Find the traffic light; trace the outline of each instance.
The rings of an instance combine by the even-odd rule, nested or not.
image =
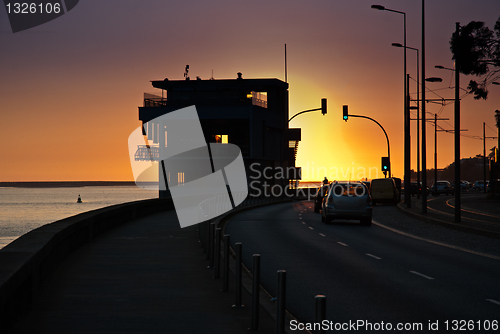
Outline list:
[[[346,121],[348,120],[348,105],[343,105],[343,120]]]
[[[385,172],[389,172],[390,170],[390,162],[389,157],[382,157],[382,170],[385,174]]]
[[[327,113],[327,100],[326,98],[322,98],[321,101],[321,111],[322,115],[328,114]]]

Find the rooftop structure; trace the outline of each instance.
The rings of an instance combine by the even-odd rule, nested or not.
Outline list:
[[[259,187],[265,180],[268,185],[279,184],[287,184],[290,179],[299,179],[301,176],[289,175],[277,176],[270,169],[294,170],[296,153],[300,136],[300,129],[288,129],[288,84],[278,79],[244,79],[239,72],[237,79],[209,80],[167,80],[152,81],[152,86],[159,90],[155,93],[144,93],[144,106],[139,107],[139,120],[149,125],[143,132],[153,144],[148,147],[139,147],[136,153],[136,160],[144,158],[144,150],[149,149],[153,154],[160,142],[160,135],[150,120],[170,112],[195,104],[206,142],[231,143],[237,145],[241,150],[249,182],[257,180],[253,177],[259,176]],[[264,179],[262,174],[264,170],[268,171]]]

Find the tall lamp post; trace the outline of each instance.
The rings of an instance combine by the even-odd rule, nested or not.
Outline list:
[[[417,105],[415,109],[417,110],[417,136],[416,140],[417,162],[417,188],[420,184],[420,133],[419,114],[420,104],[419,95],[420,97],[419,88],[420,84],[419,79],[419,49],[407,46],[406,47],[399,43],[392,43],[392,46],[397,47],[404,47],[407,49],[416,50],[416,57],[417,63],[416,70],[417,76],[416,74],[417,88]],[[410,107],[407,112],[407,117],[410,117],[410,110],[415,108]],[[417,198],[420,199],[420,194],[417,190]],[[407,87],[408,92],[410,87]],[[409,91],[408,94],[409,96]]]
[[[457,57],[455,63],[455,102],[454,119],[455,131],[454,135],[455,139],[455,202],[455,223],[461,223],[461,203],[460,180],[460,104],[459,89],[460,67],[460,57]],[[456,33],[458,38],[460,27],[460,23],[456,21]],[[457,41],[459,40],[457,37]]]
[[[422,173],[422,199],[421,203],[422,209],[422,214],[427,214],[427,180],[426,157],[426,131],[425,90],[425,80],[422,80],[422,91],[421,95],[422,105]],[[422,62],[422,73],[421,77],[425,79],[425,0],[422,0],[422,22],[421,26],[422,30],[421,42]]]
[[[404,186],[405,202],[407,207],[411,207],[410,188],[410,133],[407,97],[408,93],[407,80],[406,42],[406,13],[404,12],[386,8],[386,7],[379,5],[372,5],[371,8],[379,10],[392,12],[402,14],[404,19],[404,85],[404,100],[403,98],[404,106],[404,161]]]

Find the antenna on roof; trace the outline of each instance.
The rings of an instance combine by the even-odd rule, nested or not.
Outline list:
[[[189,65],[186,65],[185,67],[185,71],[184,76],[185,80],[190,80],[189,76],[188,75],[189,69]]]
[[[286,42],[285,45],[285,81],[287,84],[287,53]]]

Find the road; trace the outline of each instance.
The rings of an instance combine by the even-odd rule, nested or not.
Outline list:
[[[339,324],[364,320],[373,324],[390,323],[394,330],[398,323],[412,325],[422,324],[422,332],[426,332],[430,323],[438,321],[439,331],[444,331],[448,320],[448,330],[452,330],[453,320],[473,320],[474,333],[480,332],[479,327],[494,321],[500,321],[500,258],[489,258],[409,237],[381,227],[377,224],[392,219],[408,219],[393,207],[375,207],[373,213],[374,225],[366,227],[353,222],[340,221],[328,226],[321,222],[320,215],[312,210],[312,202],[294,202],[265,207],[241,213],[231,219],[224,232],[230,234],[232,243],[243,242],[243,262],[251,269],[252,254],[261,254],[261,284],[274,296],[276,289],[276,270],[287,270],[287,309],[302,322],[312,322],[314,318],[314,296],[320,294],[327,295],[327,319]]]
[[[485,199],[484,193],[461,193],[462,200],[461,215],[461,219],[478,225],[478,227],[487,226],[500,226],[500,208],[494,203],[489,203],[488,211],[480,209],[482,208],[476,202],[487,202],[492,200]],[[428,209],[433,210],[441,214],[455,217],[455,196],[446,196],[442,195],[437,197],[431,196],[428,199]],[[473,203],[475,207],[468,207],[469,202]],[[420,203],[417,204],[420,208]]]

